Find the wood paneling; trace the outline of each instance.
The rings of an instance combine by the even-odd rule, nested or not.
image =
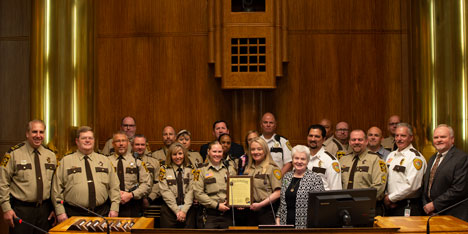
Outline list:
[[[0,94],[2,95],[0,99],[0,154],[4,154],[10,147],[17,144],[25,139],[25,126],[30,117],[29,72],[30,44],[29,36],[30,34],[30,25],[31,1],[27,0],[2,0],[0,3]],[[0,225],[0,233],[8,233],[8,227],[1,218]]]
[[[207,1],[185,0],[167,1],[163,0],[117,1],[104,0],[95,2],[96,44],[96,127],[101,145],[119,126],[120,117],[133,114],[137,119],[139,131],[147,135],[152,144],[161,145],[161,130],[165,124],[175,125],[176,129],[187,128],[192,132],[195,148],[201,144],[212,139],[211,124],[215,119],[226,119],[230,124],[235,141],[242,141],[246,129],[258,127],[258,121],[264,111],[271,111],[277,115],[279,133],[291,139],[293,143],[305,143],[305,128],[325,117],[329,118],[335,123],[342,120],[348,121],[352,128],[367,128],[374,124],[386,131],[386,119],[392,114],[399,114],[408,119],[411,105],[408,76],[407,29],[408,1],[301,0],[288,3],[287,11],[288,33],[287,41],[289,63],[285,65],[284,77],[277,78],[277,88],[273,90],[258,90],[251,93],[244,91],[221,91],[220,83],[214,76],[214,67],[209,65]]]

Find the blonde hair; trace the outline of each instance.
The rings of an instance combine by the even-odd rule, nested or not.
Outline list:
[[[184,155],[184,160],[182,164],[185,166],[189,165],[188,155],[188,151],[181,143],[177,142],[174,143],[169,146],[166,156],[166,165],[169,166],[173,163],[172,158],[172,154],[177,151],[182,150],[182,151]]]
[[[250,147],[254,142],[260,144],[263,150],[265,155],[265,159],[261,162],[263,163],[264,161],[267,165],[269,164],[276,165],[276,164],[272,158],[268,145],[265,140],[264,141],[261,137],[257,137],[253,139],[251,144],[250,145],[247,153],[248,157],[248,162],[245,173],[246,171],[247,175],[250,171],[251,166],[255,163],[252,157],[251,152],[251,147]],[[263,169],[266,170],[266,168]]]

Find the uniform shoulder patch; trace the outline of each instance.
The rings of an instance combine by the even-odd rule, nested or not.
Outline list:
[[[342,158],[342,157],[346,155],[347,154],[343,151],[337,151],[336,156],[338,160]]]
[[[329,155],[332,160],[336,160],[336,159],[332,154],[327,151],[323,151],[328,155],[328,157]]]
[[[421,159],[417,158],[416,157],[413,161],[413,164],[416,169],[419,170],[422,168],[423,163]]]
[[[199,180],[200,170],[198,169],[194,169],[193,168],[192,173],[194,177],[194,181],[198,181]]]
[[[286,144],[286,145],[291,152],[292,148],[292,147],[289,141],[287,139]]]
[[[0,166],[5,167],[6,167],[6,166],[8,163],[11,157],[12,156],[8,153],[7,153],[5,154],[4,154],[0,161]]]
[[[162,181],[164,180],[166,173],[166,167],[165,165],[160,168],[159,176],[159,180]]]
[[[380,168],[382,172],[387,173],[387,167],[385,162],[381,160],[379,160],[379,162]]]
[[[421,157],[420,153],[416,150],[417,149],[412,148],[409,150],[414,153],[416,156]]]
[[[276,179],[277,178],[279,181],[281,179],[282,175],[280,170],[279,169],[275,169],[274,171],[273,169],[273,173]]]
[[[15,150],[25,145],[25,144],[26,143],[22,142],[16,145],[11,147],[7,152],[8,153],[10,153]]]
[[[338,173],[340,173],[340,166],[338,162],[333,162],[332,165],[333,169]]]
[[[149,171],[145,162],[141,161],[142,165],[146,172],[150,172]]]

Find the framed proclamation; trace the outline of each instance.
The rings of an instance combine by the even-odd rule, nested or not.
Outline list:
[[[229,176],[227,183],[227,205],[235,207],[249,207],[252,201],[253,187],[253,180],[251,176]]]

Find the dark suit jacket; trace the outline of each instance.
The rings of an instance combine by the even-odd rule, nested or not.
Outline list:
[[[434,212],[438,212],[468,197],[468,155],[455,147],[452,147],[444,157],[436,171],[431,189],[431,198],[428,197],[428,186],[431,169],[437,154],[433,155],[429,160],[427,169],[423,179],[423,205],[433,202],[435,208]],[[464,220],[468,222],[468,201],[461,204],[442,213],[444,215],[451,215]]]
[[[238,158],[243,155],[244,155],[244,150],[242,146],[234,142],[231,143],[231,149],[230,147],[229,154],[234,158]],[[209,144],[203,144],[200,149],[200,153],[203,158],[204,161],[206,158],[208,147]]]

